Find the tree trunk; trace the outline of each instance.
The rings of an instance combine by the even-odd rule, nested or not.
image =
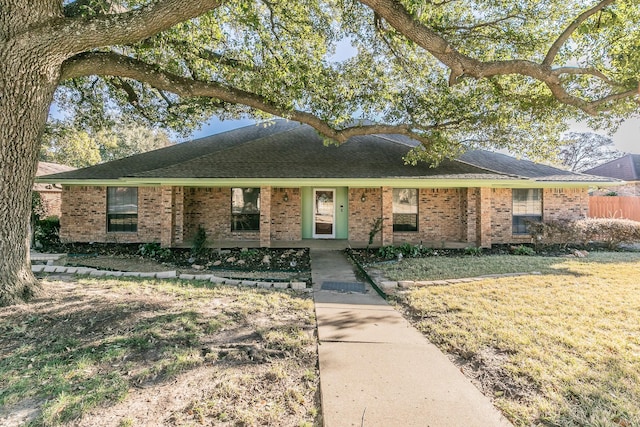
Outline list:
[[[0,19],[0,306],[13,304],[25,301],[38,293],[40,286],[31,271],[29,252],[29,228],[31,204],[31,192],[37,167],[39,148],[49,108],[58,80],[62,58],[54,58],[38,43],[26,43],[24,38],[14,38],[15,28],[11,25],[17,22]]]

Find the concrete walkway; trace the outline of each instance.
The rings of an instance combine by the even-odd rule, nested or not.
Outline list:
[[[311,250],[311,261],[315,306],[318,325],[320,377],[324,426],[329,427],[354,426],[421,426],[439,427],[506,426],[511,425],[445,355],[429,342],[367,284],[366,293],[349,293],[321,290],[323,282],[357,282],[354,268],[340,251]]]

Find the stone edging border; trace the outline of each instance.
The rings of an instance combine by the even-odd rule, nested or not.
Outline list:
[[[399,288],[404,289],[415,287],[434,286],[481,281],[493,278],[516,277],[530,275],[541,275],[541,272],[529,272],[527,273],[516,273],[494,274],[480,276],[467,278],[449,279],[426,281],[382,281],[377,284],[384,290],[389,291]]]
[[[72,267],[49,265],[32,265],[31,269],[33,273],[50,273],[77,275],[87,275],[91,277],[131,277],[165,279],[173,279],[190,280],[209,281],[216,284],[222,284],[236,286],[240,286],[281,289],[289,289],[306,292],[312,292],[311,288],[308,289],[305,282],[269,282],[254,280],[239,280],[220,277],[210,274],[177,274],[176,270],[157,272],[129,272],[102,270],[86,267]]]

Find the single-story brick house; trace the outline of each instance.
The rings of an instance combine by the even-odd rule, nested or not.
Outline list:
[[[62,212],[61,210],[62,186],[57,183],[35,183],[32,190],[40,194],[41,199],[44,211],[44,217],[48,217],[53,216],[60,217]],[[42,176],[74,170],[76,169],[69,166],[48,162],[39,162],[36,176]]]
[[[203,227],[210,242],[217,246],[303,246],[319,239],[328,239],[355,246],[366,245],[376,223],[381,228],[374,236],[374,245],[400,244],[406,242],[437,246],[490,246],[494,244],[529,242],[525,219],[583,218],[588,214],[588,187],[607,184],[610,180],[571,172],[487,151],[471,151],[455,160],[444,161],[435,168],[426,164],[406,165],[402,158],[417,142],[399,135],[376,135],[356,137],[339,146],[325,146],[321,137],[309,126],[285,120],[277,120],[268,125],[255,125],[86,168],[41,178],[41,182],[57,182],[63,185],[60,239],[69,242],[157,242],[167,247],[189,246],[199,227]]]
[[[596,194],[606,194],[612,191],[619,196],[640,196],[640,154],[628,154],[619,158],[607,162],[588,170],[584,173],[626,181],[623,185],[617,186],[613,188],[605,187],[598,190]]]

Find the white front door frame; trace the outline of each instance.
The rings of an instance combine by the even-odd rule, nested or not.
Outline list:
[[[336,188],[313,188],[313,233],[312,235],[314,239],[335,239],[336,213]]]

